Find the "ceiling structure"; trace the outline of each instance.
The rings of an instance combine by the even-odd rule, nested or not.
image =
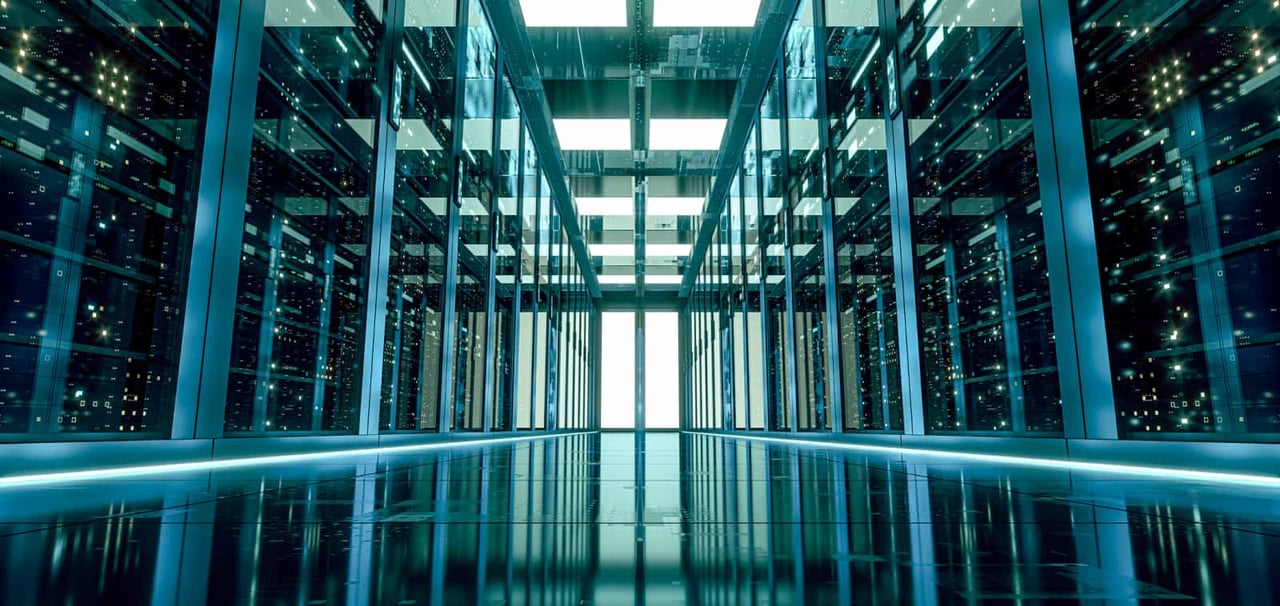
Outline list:
[[[519,0],[556,134],[587,247],[593,259],[602,291],[633,290],[641,273],[645,291],[677,291],[700,225],[701,218],[761,0]]]

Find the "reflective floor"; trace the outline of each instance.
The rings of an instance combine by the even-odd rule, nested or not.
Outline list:
[[[719,437],[649,434],[640,450],[632,434],[593,434],[412,456],[335,460],[261,468],[0,491],[0,603],[9,604],[557,604],[786,604],[1043,602],[1270,604],[1280,602],[1280,492],[1102,474],[1003,467],[930,457],[919,459],[796,448]]]

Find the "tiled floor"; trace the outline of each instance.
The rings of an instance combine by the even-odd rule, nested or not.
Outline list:
[[[992,466],[930,457],[918,459],[787,447],[718,437],[649,434],[640,460],[634,434],[604,434],[379,459],[345,460],[0,491],[0,604],[394,604],[740,604],[965,604],[981,602],[1132,604],[1155,602],[1265,605],[1280,602],[1280,491],[1166,481],[1158,478]]]

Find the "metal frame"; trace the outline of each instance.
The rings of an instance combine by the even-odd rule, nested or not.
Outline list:
[[[1070,438],[1116,438],[1115,418],[1101,288],[1088,183],[1061,177],[1088,171],[1069,10],[1064,0],[1022,0],[1035,132],[1040,171],[1055,334],[1064,407],[1065,435]],[[903,411],[903,434],[927,434],[920,319],[917,309],[917,285],[905,100],[898,67],[902,62],[899,35],[900,8],[895,0],[878,0],[881,43],[886,53],[886,120],[891,239],[896,262],[894,273]],[[823,151],[823,245],[827,312],[826,351],[831,367],[842,363],[836,278],[834,202],[831,198],[830,132],[818,129]],[[788,368],[785,379],[792,388],[785,403],[792,416],[791,432],[799,430],[794,289],[789,157],[783,172],[787,224],[784,228],[785,281]],[[721,214],[730,179],[718,178],[708,203],[680,294],[690,300],[690,311],[699,303],[696,283],[709,256],[710,234]],[[827,395],[833,432],[844,432],[843,375],[832,371]],[[784,26],[770,57],[761,58],[761,49],[752,46],[753,70],[780,65],[774,77],[785,92]],[[768,307],[767,279],[760,284],[762,330],[766,353],[775,337]],[[816,53],[825,54],[825,1],[813,0]],[[1014,431],[1026,431],[1025,401],[1012,389]],[[725,144],[729,143],[740,109],[757,99],[742,96],[742,82]],[[819,120],[829,119],[825,93],[818,94]],[[783,155],[789,154],[785,114],[780,121]],[[766,401],[767,428],[777,429],[778,419]],[[769,82],[766,76],[755,88],[762,99]],[[825,62],[817,61],[818,78],[825,83]],[[773,401],[777,385],[766,385],[765,397]],[[718,174],[729,156],[723,146]],[[1017,351],[1008,351],[1005,358],[1016,362]],[[1013,318],[1007,318],[1008,329],[1017,328]],[[964,407],[961,402],[956,413],[963,419]]]
[[[365,311],[365,333],[363,343],[362,383],[357,428],[358,434],[377,434],[380,429],[381,397],[384,365],[383,356],[385,339],[390,266],[390,253],[393,223],[397,127],[391,123],[400,100],[384,93],[381,99],[375,129],[375,175],[370,210],[368,278],[366,282]],[[384,48],[398,49],[403,39],[404,0],[386,0]],[[383,91],[391,91],[396,65],[392,62],[382,62],[379,66],[378,80]]]
[[[573,196],[567,184],[565,167],[556,135],[552,126],[551,115],[524,21],[516,0],[470,0],[481,2],[487,7],[494,34],[507,50],[508,70],[515,94],[520,101],[525,121],[529,126],[540,163],[551,189],[551,197],[561,216],[567,219],[563,224],[588,291],[593,298],[600,298],[599,283],[579,225]]]
[[[211,87],[200,170],[200,183],[194,221],[184,325],[177,376],[178,385],[170,435],[172,439],[215,438],[223,434],[230,366],[234,321],[249,174],[259,65],[264,32],[265,10],[264,3],[242,0],[220,4],[214,50],[212,79],[226,85]]]
[[[844,431],[843,373],[837,288],[838,275],[835,242],[835,215],[831,153],[835,153],[832,144],[828,125],[829,109],[824,87],[827,81],[826,60],[815,61],[816,98],[819,144],[822,151],[820,155],[822,192],[822,243],[826,314],[826,366],[832,371],[827,373],[826,398],[831,431],[838,433]],[[827,34],[826,23],[826,0],[812,0],[815,56],[825,58]]]
[[[459,260],[460,218],[458,210],[461,206],[459,176],[461,171],[463,112],[465,97],[466,49],[468,45],[470,0],[458,0],[457,7],[455,72],[454,111],[451,128],[454,138],[451,147],[450,188],[447,223],[447,247],[445,264],[443,313],[442,318],[440,369],[438,375],[440,380],[437,433],[450,433],[453,429],[455,397],[454,390],[457,353],[456,349],[457,315],[456,309]]]
[[[690,254],[690,263],[686,266],[679,293],[681,297],[687,297],[695,282],[709,246],[712,233],[726,202],[733,175],[742,161],[742,156],[751,128],[757,120],[759,107],[766,91],[788,30],[800,0],[762,0],[746,57],[744,72],[738,83],[723,139],[717,158],[712,188],[708,194],[696,240]]]
[[[1028,64],[1033,124],[1040,176],[1047,257],[1065,435],[1072,438],[1118,438],[1106,326],[1091,195],[1087,180],[1077,176],[1089,174],[1073,42],[1073,30],[1066,0],[1022,0]]]
[[[882,47],[887,49],[886,75],[889,85],[885,87],[889,190],[893,255],[895,259],[895,284],[898,325],[898,350],[900,354],[900,380],[902,388],[904,434],[926,434],[925,422],[919,316],[916,311],[917,283],[915,272],[915,247],[911,221],[912,208],[907,157],[908,138],[898,66],[902,58],[898,55],[898,3],[893,0],[879,0]]]

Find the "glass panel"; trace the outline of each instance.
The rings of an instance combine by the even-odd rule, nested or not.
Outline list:
[[[504,76],[501,82],[498,164],[499,180],[498,202],[496,210],[496,246],[494,261],[496,265],[496,298],[494,310],[495,335],[493,353],[496,376],[490,381],[493,387],[493,400],[492,429],[510,429],[515,403],[515,358],[517,343],[513,338],[515,331],[512,314],[515,304],[516,285],[520,278],[521,266],[521,187],[524,180],[521,171],[521,145],[524,134],[521,128],[520,109],[508,79]]]
[[[451,18],[425,20],[411,8],[407,9],[404,45],[393,56],[402,74],[401,122],[397,135],[395,198],[395,219],[393,225],[386,347],[396,355],[384,360],[382,428],[398,430],[435,429],[439,423],[439,410],[445,258],[449,191],[457,50],[452,44],[456,29]],[[454,15],[455,8],[438,4],[442,14]]]
[[[0,216],[0,273],[6,287],[0,325],[0,440],[57,440],[57,434],[126,434],[130,437],[159,437],[168,433],[172,416],[203,129],[196,121],[207,112],[215,4],[200,1],[175,12],[170,3],[151,0],[112,4],[112,13],[95,3],[57,1],[6,3],[0,38],[0,62],[5,79],[0,98],[0,180],[5,206]]]
[[[837,296],[845,430],[902,429],[902,408],[897,325],[885,141],[884,89],[886,76],[884,54],[875,20],[857,25],[858,19],[843,19],[848,25],[828,29],[826,91],[829,115],[826,123],[830,130],[833,210],[835,214]]]
[[[787,352],[789,335],[786,319],[785,249],[787,225],[785,200],[785,158],[782,143],[782,99],[779,94],[779,81],[775,78],[767,91],[761,109],[760,119],[762,138],[760,154],[763,183],[762,197],[764,205],[762,219],[764,269],[768,314],[766,373],[768,377],[769,393],[770,427],[774,429],[788,429],[792,426]]]
[[[438,421],[439,382],[444,266],[445,251],[440,245],[429,241],[426,229],[397,206],[394,211],[385,345],[381,424],[383,429],[411,430],[436,428]]]
[[[1033,140],[1020,2],[994,3],[978,11],[969,0],[941,0],[914,5],[903,14],[902,29],[908,37],[899,47],[912,49],[903,62],[905,111],[908,125],[912,220],[918,290],[927,431],[1061,432],[1062,424],[1055,354],[1052,337],[1036,157]]]
[[[353,430],[360,394],[369,207],[373,173],[372,144],[379,101],[376,64],[382,57],[383,25],[366,2],[330,6],[337,18],[310,24],[269,15],[263,43],[237,305],[225,428],[229,432]]]
[[[1280,293],[1274,283],[1280,272],[1280,208],[1275,203],[1275,176],[1280,154],[1274,143],[1280,123],[1275,117],[1280,94],[1274,35],[1280,16],[1272,3],[1241,0],[1187,0],[1171,9],[1160,3],[1120,0],[1096,6],[1073,7],[1080,77],[1103,288],[1119,430],[1124,437],[1152,439],[1171,434],[1218,434],[1225,439],[1256,439],[1280,432]]]
[[[491,29],[475,3],[470,3],[468,21],[465,102],[463,110],[462,155],[457,159],[461,164],[461,179],[458,185],[460,198],[459,275],[457,302],[457,339],[455,412],[455,428],[467,430],[484,429],[486,370],[486,346],[489,338],[486,314],[488,301],[489,265],[491,261],[491,216],[496,204],[492,183],[494,152],[496,46]]]

